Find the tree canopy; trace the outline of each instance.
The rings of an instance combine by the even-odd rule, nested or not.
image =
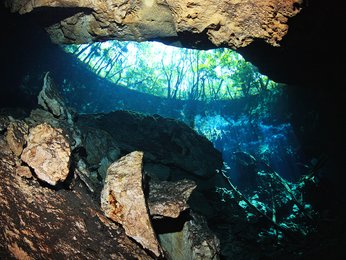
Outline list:
[[[197,100],[203,101],[233,99],[261,93],[276,88],[277,84],[264,75],[260,74],[257,68],[243,59],[241,55],[229,49],[222,48],[205,51],[168,46],[155,42],[145,42],[141,43],[133,42],[107,41],[109,42],[78,45],[70,45],[62,47],[68,52],[74,55],[95,73],[119,85],[143,92],[172,99]]]

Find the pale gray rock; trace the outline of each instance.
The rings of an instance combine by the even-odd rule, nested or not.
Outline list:
[[[219,240],[208,227],[205,218],[201,216],[196,214],[192,214],[193,219],[185,223],[183,229],[180,231],[169,233],[159,234],[159,239],[163,247],[167,253],[167,258],[172,260],[176,259],[183,260],[203,260],[207,259],[214,260],[219,260],[220,244]]]
[[[81,134],[79,129],[75,125],[75,116],[73,111],[69,108],[66,105],[58,90],[58,89],[50,73],[51,72],[47,72],[44,77],[43,87],[39,94],[38,99],[38,104],[45,110],[39,109],[33,110],[29,120],[34,120],[34,124],[43,123],[45,122],[50,124],[55,127],[64,129],[69,139],[72,150],[81,146]]]
[[[111,163],[117,160],[120,155],[120,151],[113,139],[111,135],[106,131],[92,127],[82,127],[81,130],[82,144],[86,151],[86,161],[91,167],[97,171],[100,177],[104,180],[106,175],[107,170]]]
[[[135,151],[121,158],[109,166],[103,189],[101,193],[101,207],[107,217],[123,226],[127,235],[135,240],[145,248],[151,251],[158,257],[162,255],[162,251],[153,229],[149,215],[143,190],[143,182],[142,167],[143,153],[141,152]]]
[[[63,182],[67,177],[69,172],[71,149],[68,140],[61,129],[54,128],[45,123],[30,129],[27,146],[23,151],[23,152],[20,158],[32,168],[33,168],[38,178],[46,182],[51,185],[55,185],[59,182]]]
[[[80,159],[77,163],[76,167],[75,172],[78,176],[92,193],[93,193],[95,192],[95,188],[93,183],[95,183],[98,181],[93,178],[92,174],[88,169],[86,163],[85,164],[84,160]]]
[[[187,202],[191,194],[196,187],[195,181],[190,180],[182,180],[177,182],[159,181],[151,181],[149,184],[149,194],[148,203],[150,214],[153,218],[161,218],[166,217],[175,218],[179,217],[180,213],[185,210],[189,208]]]
[[[58,92],[54,82],[49,72],[47,72],[44,77],[44,82],[43,87],[39,94],[38,99],[38,104],[43,107],[46,111],[48,111],[58,118],[65,119],[71,122],[72,120],[71,115],[68,111],[63,100]]]

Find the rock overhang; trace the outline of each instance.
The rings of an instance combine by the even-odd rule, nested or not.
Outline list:
[[[258,1],[252,0],[243,1],[235,0],[193,0],[189,1],[155,0],[134,1],[122,0],[93,1],[89,0],[75,1],[60,0],[56,1],[48,0],[33,1],[17,0],[5,1],[5,5],[12,11],[20,14],[37,13],[36,17],[39,21],[41,16],[48,12],[51,20],[48,24],[46,19],[44,25],[53,42],[63,44],[95,42],[109,39],[143,41],[155,39],[197,48],[204,46],[226,46],[234,49],[247,46],[255,39],[261,39],[274,46],[278,46],[288,29],[287,24],[289,17],[295,16],[301,9],[302,0],[289,0],[285,1],[273,0]],[[200,42],[202,38],[207,42]]]

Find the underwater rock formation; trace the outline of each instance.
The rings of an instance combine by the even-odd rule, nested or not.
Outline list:
[[[107,174],[101,196],[101,207],[107,217],[123,226],[127,235],[134,239],[144,247],[152,252],[159,257],[162,253],[150,220],[143,189],[142,163],[143,153],[141,152],[133,152],[121,158],[110,166],[107,171]]]
[[[22,152],[21,159],[33,168],[38,178],[52,185],[56,185],[59,182],[63,182],[67,177],[69,173],[71,149],[69,143],[62,130],[54,128],[47,124],[42,124],[30,129],[27,146]]]
[[[43,87],[39,94],[38,99],[38,104],[43,107],[46,111],[50,112],[54,117],[62,119],[71,122],[72,120],[72,116],[65,105],[63,100],[59,93],[58,92],[57,88],[49,72],[47,72],[44,77],[44,82]]]
[[[13,120],[15,121],[10,122],[7,128],[6,139],[11,149],[16,156],[20,156],[22,154],[25,143],[26,145],[26,141],[28,134],[28,126],[25,122],[17,120]]]
[[[38,96],[38,104],[45,110],[43,118],[50,117],[50,123],[54,126],[59,127],[65,130],[70,140],[72,150],[80,146],[81,142],[79,130],[75,125],[75,113],[71,109],[67,107],[56,86],[54,81],[49,72],[46,72],[44,78],[43,86]],[[37,112],[40,114],[36,116],[37,122],[40,122],[40,118],[42,118],[42,111],[38,110],[34,110],[33,113]]]
[[[51,257],[93,259],[100,257],[106,259],[150,259],[168,255],[175,259],[180,256],[176,251],[168,252],[172,248],[167,239],[164,245],[165,254],[157,238],[156,228],[161,226],[152,227],[151,218],[165,222],[173,219],[174,230],[178,230],[181,224],[187,225],[188,219],[180,218],[181,214],[188,216],[190,206],[187,201],[197,185],[191,180],[183,180],[175,182],[160,182],[158,178],[153,178],[143,182],[144,176],[150,177],[143,169],[143,152],[133,152],[117,161],[116,142],[95,124],[93,131],[97,129],[94,141],[89,135],[88,148],[83,146],[85,142],[83,130],[88,128],[79,129],[75,121],[77,117],[62,117],[60,111],[70,111],[58,94],[42,97],[41,93],[40,105],[45,108],[31,111],[30,116],[24,119],[15,119],[7,114],[0,115],[0,173],[3,177],[0,183],[0,257],[5,259],[9,256],[17,258],[47,258]],[[194,224],[203,227],[204,232],[198,232],[198,236],[192,236],[185,232],[189,243],[184,254],[189,257],[198,254],[206,257],[211,252],[218,253],[216,239],[209,229],[203,226],[206,220],[202,217],[194,218]],[[98,190],[95,185],[102,185],[104,180],[92,177],[90,162],[101,163],[108,153],[114,153],[116,160],[108,169],[101,197],[101,206],[109,220],[101,213]],[[73,149],[74,138],[69,137],[70,132],[80,133],[81,144]],[[95,145],[104,144],[103,157],[101,148],[89,158],[87,153],[91,151],[93,140]],[[43,90],[53,94],[57,90],[53,87],[47,90],[47,73]],[[216,247],[210,247],[208,237],[212,237]],[[125,231],[113,221],[121,224]],[[145,249],[149,249],[153,254],[148,253]],[[106,140],[97,140],[101,136]],[[57,111],[51,108],[56,105]],[[133,238],[138,244],[126,236]],[[70,180],[65,179],[69,174]],[[51,187],[59,183],[62,185]],[[48,82],[53,82],[50,77]],[[64,129],[58,128],[65,125]],[[95,115],[89,116],[94,119]],[[107,146],[102,142],[107,142]]]
[[[191,213],[192,219],[188,221],[184,224],[183,229],[175,232],[159,234],[159,238],[162,245],[166,249],[167,253],[169,259],[185,259],[204,260],[206,259],[215,260],[219,259],[220,243],[219,239],[213,234],[209,228],[205,218],[195,213]]]
[[[85,129],[85,127],[96,127],[109,133],[123,154],[135,151],[143,151],[145,161],[177,168],[201,178],[209,178],[216,175],[216,170],[222,168],[222,160],[221,155],[206,138],[198,134],[185,124],[176,120],[164,118],[158,115],[150,116],[138,113],[125,111],[116,111],[107,114],[85,115],[80,115],[77,123],[80,129]]]
[[[84,147],[87,154],[85,160],[88,164],[92,172],[96,173],[97,177],[103,180],[105,179],[107,170],[110,165],[120,157],[120,151],[115,141],[109,133],[101,129],[93,127],[82,127],[81,130],[81,135],[83,147]]]
[[[234,48],[244,47],[256,39],[262,39],[274,46],[278,45],[282,38],[288,31],[288,18],[296,15],[300,10],[301,0],[280,1],[276,0],[257,1],[253,0],[245,1],[204,1],[178,1],[164,0],[128,1],[102,0],[92,1],[88,0],[78,1],[70,1],[62,0],[56,1],[46,0],[38,1],[16,0],[7,0],[5,5],[13,11],[21,14],[38,12],[37,17],[40,21],[40,15],[51,17],[44,24],[53,41],[57,43],[85,43],[93,41],[101,41],[106,39],[133,40],[139,41],[155,39],[174,42],[179,41],[183,44],[199,46],[204,38],[204,44],[212,44],[216,46],[224,45]]]
[[[79,183],[73,187],[73,191],[62,189],[58,191],[41,186],[35,179],[29,180],[16,174],[16,164],[19,160],[11,151],[3,135],[0,135],[0,174],[1,178],[0,185],[0,259],[58,259],[100,259],[153,259],[143,249],[127,237],[122,228],[114,224],[104,216],[99,207],[87,193],[84,187]]]
[[[190,197],[191,194],[196,187],[196,185],[193,181],[189,180],[182,180],[177,182],[157,181],[149,181],[149,187],[148,206],[150,211],[150,215],[154,218],[161,218],[166,217],[175,218],[179,217],[180,213],[185,210],[189,208],[187,201]]]

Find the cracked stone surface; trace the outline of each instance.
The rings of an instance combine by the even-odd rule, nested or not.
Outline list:
[[[126,236],[124,231],[121,227],[104,217],[97,203],[93,201],[81,183],[77,184],[73,191],[64,189],[57,191],[42,186],[34,179],[29,180],[15,172],[25,170],[22,166],[16,167],[17,158],[9,147],[4,137],[0,135],[0,174],[1,178],[0,185],[0,259],[152,259],[140,246]]]
[[[65,181],[69,173],[70,159],[71,151],[69,143],[67,139],[63,133],[62,129],[54,128],[48,124],[44,123],[30,129],[27,146],[22,152],[21,159],[31,167],[33,168],[38,178],[46,182],[51,185],[55,185],[59,182]]]
[[[182,180],[177,182],[161,181],[151,181],[149,184],[149,192],[148,205],[150,210],[150,214],[155,218],[161,218],[166,217],[175,218],[179,217],[180,213],[185,210],[189,208],[189,206],[187,202],[190,196],[193,191],[197,186],[195,182],[191,180]]]
[[[261,1],[253,0],[242,1],[238,0],[193,0],[189,1],[177,0],[90,0],[41,0],[37,1],[21,0],[6,0],[5,4],[13,12],[24,14],[35,11],[35,14],[50,35],[54,43],[85,43],[110,39],[142,41],[155,39],[164,41],[176,45],[183,44],[195,47],[201,45],[200,41],[217,46],[224,45],[235,49],[249,45],[255,39],[261,39],[274,46],[278,45],[288,30],[288,19],[301,11],[302,0],[265,0]],[[43,21],[43,16],[48,17]]]
[[[127,235],[132,238],[159,257],[162,253],[162,250],[157,239],[150,220],[142,185],[142,167],[143,153],[141,152],[135,151],[119,159],[108,168],[104,186],[101,195],[101,207],[107,217],[123,226]]]

